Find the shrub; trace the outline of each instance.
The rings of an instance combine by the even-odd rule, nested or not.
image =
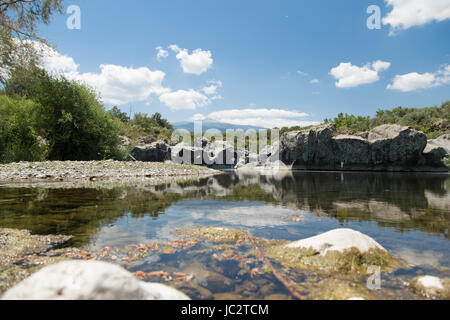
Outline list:
[[[35,102],[21,98],[11,98],[4,95],[0,95],[0,162],[4,163],[22,161],[41,161],[45,159],[48,151],[47,147],[39,137],[34,125],[36,112],[38,107]]]
[[[35,70],[32,74],[22,75],[18,78],[13,75],[6,85],[6,92],[11,95],[15,94],[20,95],[37,102],[36,119],[36,131],[49,143],[49,150],[48,159],[53,160],[76,160],[83,161],[113,158],[119,159],[123,158],[123,151],[119,148],[118,125],[108,116],[104,107],[99,101],[95,92],[86,85],[60,77],[51,76],[43,70]],[[25,86],[22,79],[27,79]]]

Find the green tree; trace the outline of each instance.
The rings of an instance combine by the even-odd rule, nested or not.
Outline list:
[[[36,65],[39,60],[42,53],[35,44],[35,41],[45,43],[45,39],[38,36],[38,24],[49,24],[51,15],[55,12],[62,12],[63,5],[62,4],[63,0],[0,0],[0,82],[4,84],[8,76],[9,71],[19,67]]]
[[[121,158],[121,153],[119,145],[118,128],[116,122],[109,117],[104,107],[100,102],[95,92],[90,88],[75,81],[70,81],[63,77],[52,77],[45,70],[33,71],[33,76],[27,75],[28,82],[23,86],[21,81],[13,77],[6,82],[6,91],[11,95],[20,95],[37,103],[36,120],[37,132],[49,143],[49,160],[99,160],[109,158]]]
[[[4,163],[22,161],[41,161],[45,159],[48,150],[43,139],[39,137],[36,129],[35,122],[36,113],[38,108],[37,104],[33,101],[22,98],[11,98],[4,95],[0,95],[0,162]]]
[[[112,109],[107,112],[108,116],[114,119],[116,119],[120,121],[125,123],[130,121],[130,118],[127,113],[123,112],[116,106],[115,105]]]

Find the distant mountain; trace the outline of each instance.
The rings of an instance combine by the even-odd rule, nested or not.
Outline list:
[[[210,120],[204,120],[202,123],[203,132],[211,129],[215,129],[224,132],[227,130],[237,130],[241,129],[245,131],[252,129],[257,131],[262,130],[264,130],[264,128],[255,127],[253,126],[237,125],[225,123],[218,122]],[[195,123],[186,121],[187,122],[178,122],[173,124],[174,128],[177,129],[183,129],[193,133],[194,129],[194,124]]]

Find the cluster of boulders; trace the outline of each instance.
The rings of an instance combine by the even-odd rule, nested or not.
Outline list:
[[[448,170],[441,160],[448,155],[448,150],[442,147],[444,143],[448,143],[448,136],[431,141],[427,141],[426,135],[411,128],[398,125],[382,125],[367,133],[356,136],[348,135],[338,135],[335,124],[327,124],[307,130],[286,133],[281,140],[281,160],[287,164],[293,164],[295,168],[314,170],[359,170],[392,171]]]
[[[442,160],[450,154],[450,135],[445,135],[435,140],[428,141],[425,134],[410,128],[394,124],[380,126],[370,131],[356,135],[338,135],[335,124],[326,124],[306,130],[289,132],[282,135],[280,142],[262,149],[259,154],[253,154],[246,148],[240,149],[225,141],[216,141],[212,142],[206,138],[196,138],[193,145],[185,143],[173,145],[166,141],[161,141],[146,145],[135,147],[131,154],[137,161],[152,162],[160,162],[171,161],[178,164],[188,164],[203,165],[219,169],[223,168],[236,169],[247,166],[260,167],[266,167],[280,160],[284,165],[298,169],[313,170],[413,171],[449,171]]]
[[[194,139],[194,144],[182,143],[172,145],[166,141],[160,141],[148,145],[138,146],[134,148],[131,154],[136,161],[151,162],[164,162],[169,161],[178,164],[186,164],[201,165],[215,168],[232,169],[243,165],[249,163],[261,164],[263,158],[268,161],[267,157],[262,157],[259,155],[250,153],[247,149],[237,149],[231,144],[225,141],[211,141],[205,137]],[[271,152],[272,146],[261,151],[261,154]]]

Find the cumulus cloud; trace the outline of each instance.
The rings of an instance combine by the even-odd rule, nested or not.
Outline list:
[[[389,69],[391,65],[390,63],[378,60],[372,63],[369,63],[362,67],[354,66],[349,62],[345,63],[341,63],[336,67],[330,70],[330,75],[337,79],[336,86],[340,88],[349,88],[356,87],[360,85],[374,83],[380,79],[379,72]]]
[[[195,49],[190,55],[188,49],[184,49],[180,48],[176,45],[170,45],[169,48],[173,51],[177,53],[176,58],[179,60],[185,74],[192,74],[199,75],[206,72],[211,68],[213,64],[212,53],[209,51],[205,51],[201,49]]]
[[[304,121],[301,119],[309,116],[308,114],[299,112],[280,109],[236,109],[234,110],[226,110],[210,113],[207,118],[215,121],[237,125],[246,125],[265,128],[303,126],[315,125],[319,122]]]
[[[169,56],[169,52],[168,51],[163,49],[163,47],[159,46],[156,48],[157,52],[157,60],[160,61],[162,60],[160,59],[167,58]]]
[[[318,79],[314,79],[309,82],[312,84],[318,84],[320,81]]]
[[[106,103],[120,105],[135,101],[144,101],[153,93],[159,95],[169,90],[161,86],[165,76],[165,73],[161,71],[151,71],[148,67],[135,68],[137,69],[114,65],[100,65],[101,73],[76,73],[68,75],[69,78],[75,79],[86,83],[97,89]]]
[[[206,95],[215,95],[217,94],[217,90],[223,86],[221,85],[223,85],[221,81],[212,80],[207,82],[209,86],[203,87],[202,90]]]
[[[167,106],[172,110],[194,110],[200,107],[203,107],[211,103],[211,101],[208,97],[192,89],[187,90],[181,90],[170,92],[163,93],[159,98],[161,102]]]
[[[91,86],[100,93],[102,100],[108,104],[112,104],[121,105],[135,101],[143,101],[148,99],[151,94],[159,95],[170,90],[163,87],[162,83],[165,77],[165,73],[161,71],[153,71],[146,67],[136,68],[127,67],[109,64],[103,64],[99,66],[101,72],[97,73],[82,73],[78,71],[79,65],[75,63],[73,58],[62,54],[47,45],[35,42],[36,47],[42,55],[41,66],[50,73],[56,75],[62,75],[69,79],[79,81]]]
[[[440,86],[445,85],[450,83],[450,65],[446,65],[441,67],[437,72],[433,73],[425,73],[421,74],[414,72],[402,75],[396,75],[392,83],[388,85],[387,89],[392,90],[396,90],[404,92],[408,92]]]
[[[433,22],[439,22],[450,19],[450,0],[385,0],[388,7],[392,7],[392,11],[383,19],[383,24],[391,26],[391,35],[395,34],[396,31],[401,30],[405,30],[415,26],[421,26]]]

